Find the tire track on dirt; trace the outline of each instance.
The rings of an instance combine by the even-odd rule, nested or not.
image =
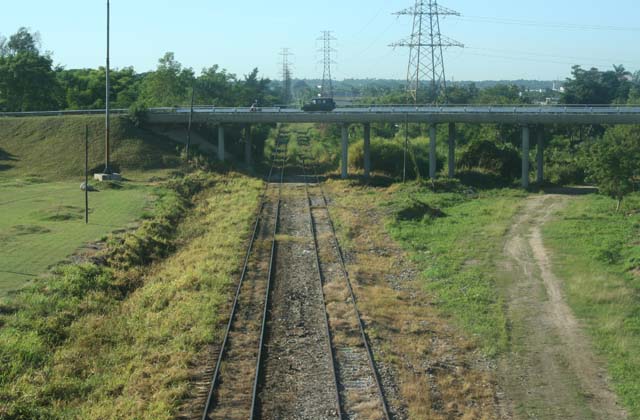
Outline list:
[[[588,338],[567,303],[562,290],[562,281],[553,273],[550,254],[543,244],[542,229],[544,224],[551,220],[556,212],[564,207],[570,198],[562,195],[541,195],[528,198],[507,235],[501,269],[507,285],[507,313],[510,325],[512,351],[499,361],[499,372],[505,393],[505,403],[514,418],[569,419],[626,419],[626,414],[618,404],[616,395],[612,392],[602,363],[595,354]]]

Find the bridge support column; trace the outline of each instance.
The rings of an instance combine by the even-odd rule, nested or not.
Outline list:
[[[542,185],[544,181],[544,128],[540,127],[537,132],[537,184]]]
[[[218,127],[218,160],[220,161],[224,161],[225,159],[225,135],[224,128],[221,124]]]
[[[456,134],[456,130],[455,123],[449,123],[448,151],[448,178],[455,178],[455,156]]]
[[[523,188],[529,188],[529,160],[530,138],[530,129],[527,125],[522,128],[522,177],[521,182]]]
[[[348,124],[342,124],[341,129],[341,138],[342,136],[341,144],[342,148],[341,161],[341,175],[342,179],[346,179],[348,176]]]
[[[371,166],[370,143],[370,139],[371,129],[370,123],[365,123],[364,126],[364,178],[369,180],[370,176]]]
[[[244,151],[245,163],[248,167],[252,167],[252,146],[251,125],[247,124],[244,129]]]
[[[429,174],[431,181],[436,179],[437,162],[436,155],[436,125],[434,124],[430,126],[430,141],[429,164]]]

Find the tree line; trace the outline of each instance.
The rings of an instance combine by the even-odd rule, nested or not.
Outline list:
[[[0,112],[40,111],[72,109],[104,109],[106,96],[105,85],[105,68],[91,69],[66,69],[61,66],[54,66],[51,52],[41,50],[39,35],[25,28],[21,28],[8,38],[0,37]],[[114,108],[175,106],[189,103],[193,91],[195,103],[220,106],[248,106],[256,100],[265,105],[276,103],[280,93],[272,88],[270,80],[260,76],[257,67],[241,78],[216,65],[203,69],[199,74],[178,62],[172,52],[167,52],[159,61],[155,71],[137,73],[132,66],[110,71],[111,86],[110,95],[111,104]]]

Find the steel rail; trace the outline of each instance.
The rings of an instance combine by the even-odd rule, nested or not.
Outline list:
[[[275,266],[274,262],[276,254],[276,240],[279,224],[279,218],[281,203],[282,186],[284,179],[284,175],[286,160],[286,153],[288,146],[288,140],[285,144],[285,157],[282,162],[278,192],[278,198],[276,210],[275,221],[271,244],[271,253],[268,270],[269,270],[265,295],[263,314],[258,355],[256,363],[256,370],[252,393],[252,402],[249,420],[253,420],[260,417],[258,410],[258,395],[261,379],[261,370],[266,332],[270,298],[271,287]],[[279,141],[277,137],[276,142]]]
[[[339,258],[343,273],[350,295],[358,323],[362,340],[367,353],[369,366],[372,371],[376,386],[383,410],[385,420],[391,420],[388,405],[383,390],[380,377],[375,362],[374,356],[369,343],[361,316],[357,304],[357,299],[353,290],[348,270],[347,269],[344,256],[338,240],[335,228],[328,205],[326,198],[319,176],[314,169],[316,179],[328,217],[328,221],[330,226],[334,245],[338,252]]]
[[[229,336],[237,310],[241,288],[242,288],[248,269],[249,259],[253,250],[254,244],[258,234],[258,229],[260,224],[260,220],[266,203],[266,196],[275,164],[275,155],[279,153],[279,144],[276,143],[276,149],[274,153],[266,184],[262,193],[257,215],[255,220],[252,234],[243,263],[243,267],[238,285],[235,294],[230,316],[226,328],[220,352],[217,359],[215,369],[203,414],[202,420],[207,420],[208,414],[212,410],[213,406],[215,389],[218,382],[221,368],[227,346]]]
[[[343,419],[344,417],[338,384],[339,380],[336,370],[336,366],[337,362],[332,343],[332,337],[328,318],[326,301],[324,291],[325,278],[320,267],[320,260],[318,248],[317,233],[316,225],[311,210],[312,204],[308,186],[308,181],[304,156],[302,158],[302,164],[303,174],[305,181],[305,189],[307,200],[307,206],[310,224],[310,229],[313,239],[314,251],[319,282],[320,292],[322,297],[325,331],[326,331],[327,345],[331,358],[331,371],[334,382],[335,393],[337,414],[339,419]]]

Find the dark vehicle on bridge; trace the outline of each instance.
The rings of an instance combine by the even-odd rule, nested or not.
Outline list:
[[[333,98],[320,97],[318,98],[313,98],[310,102],[303,105],[302,110],[310,112],[319,111],[323,111],[327,112],[332,111],[336,108],[336,104]]]

